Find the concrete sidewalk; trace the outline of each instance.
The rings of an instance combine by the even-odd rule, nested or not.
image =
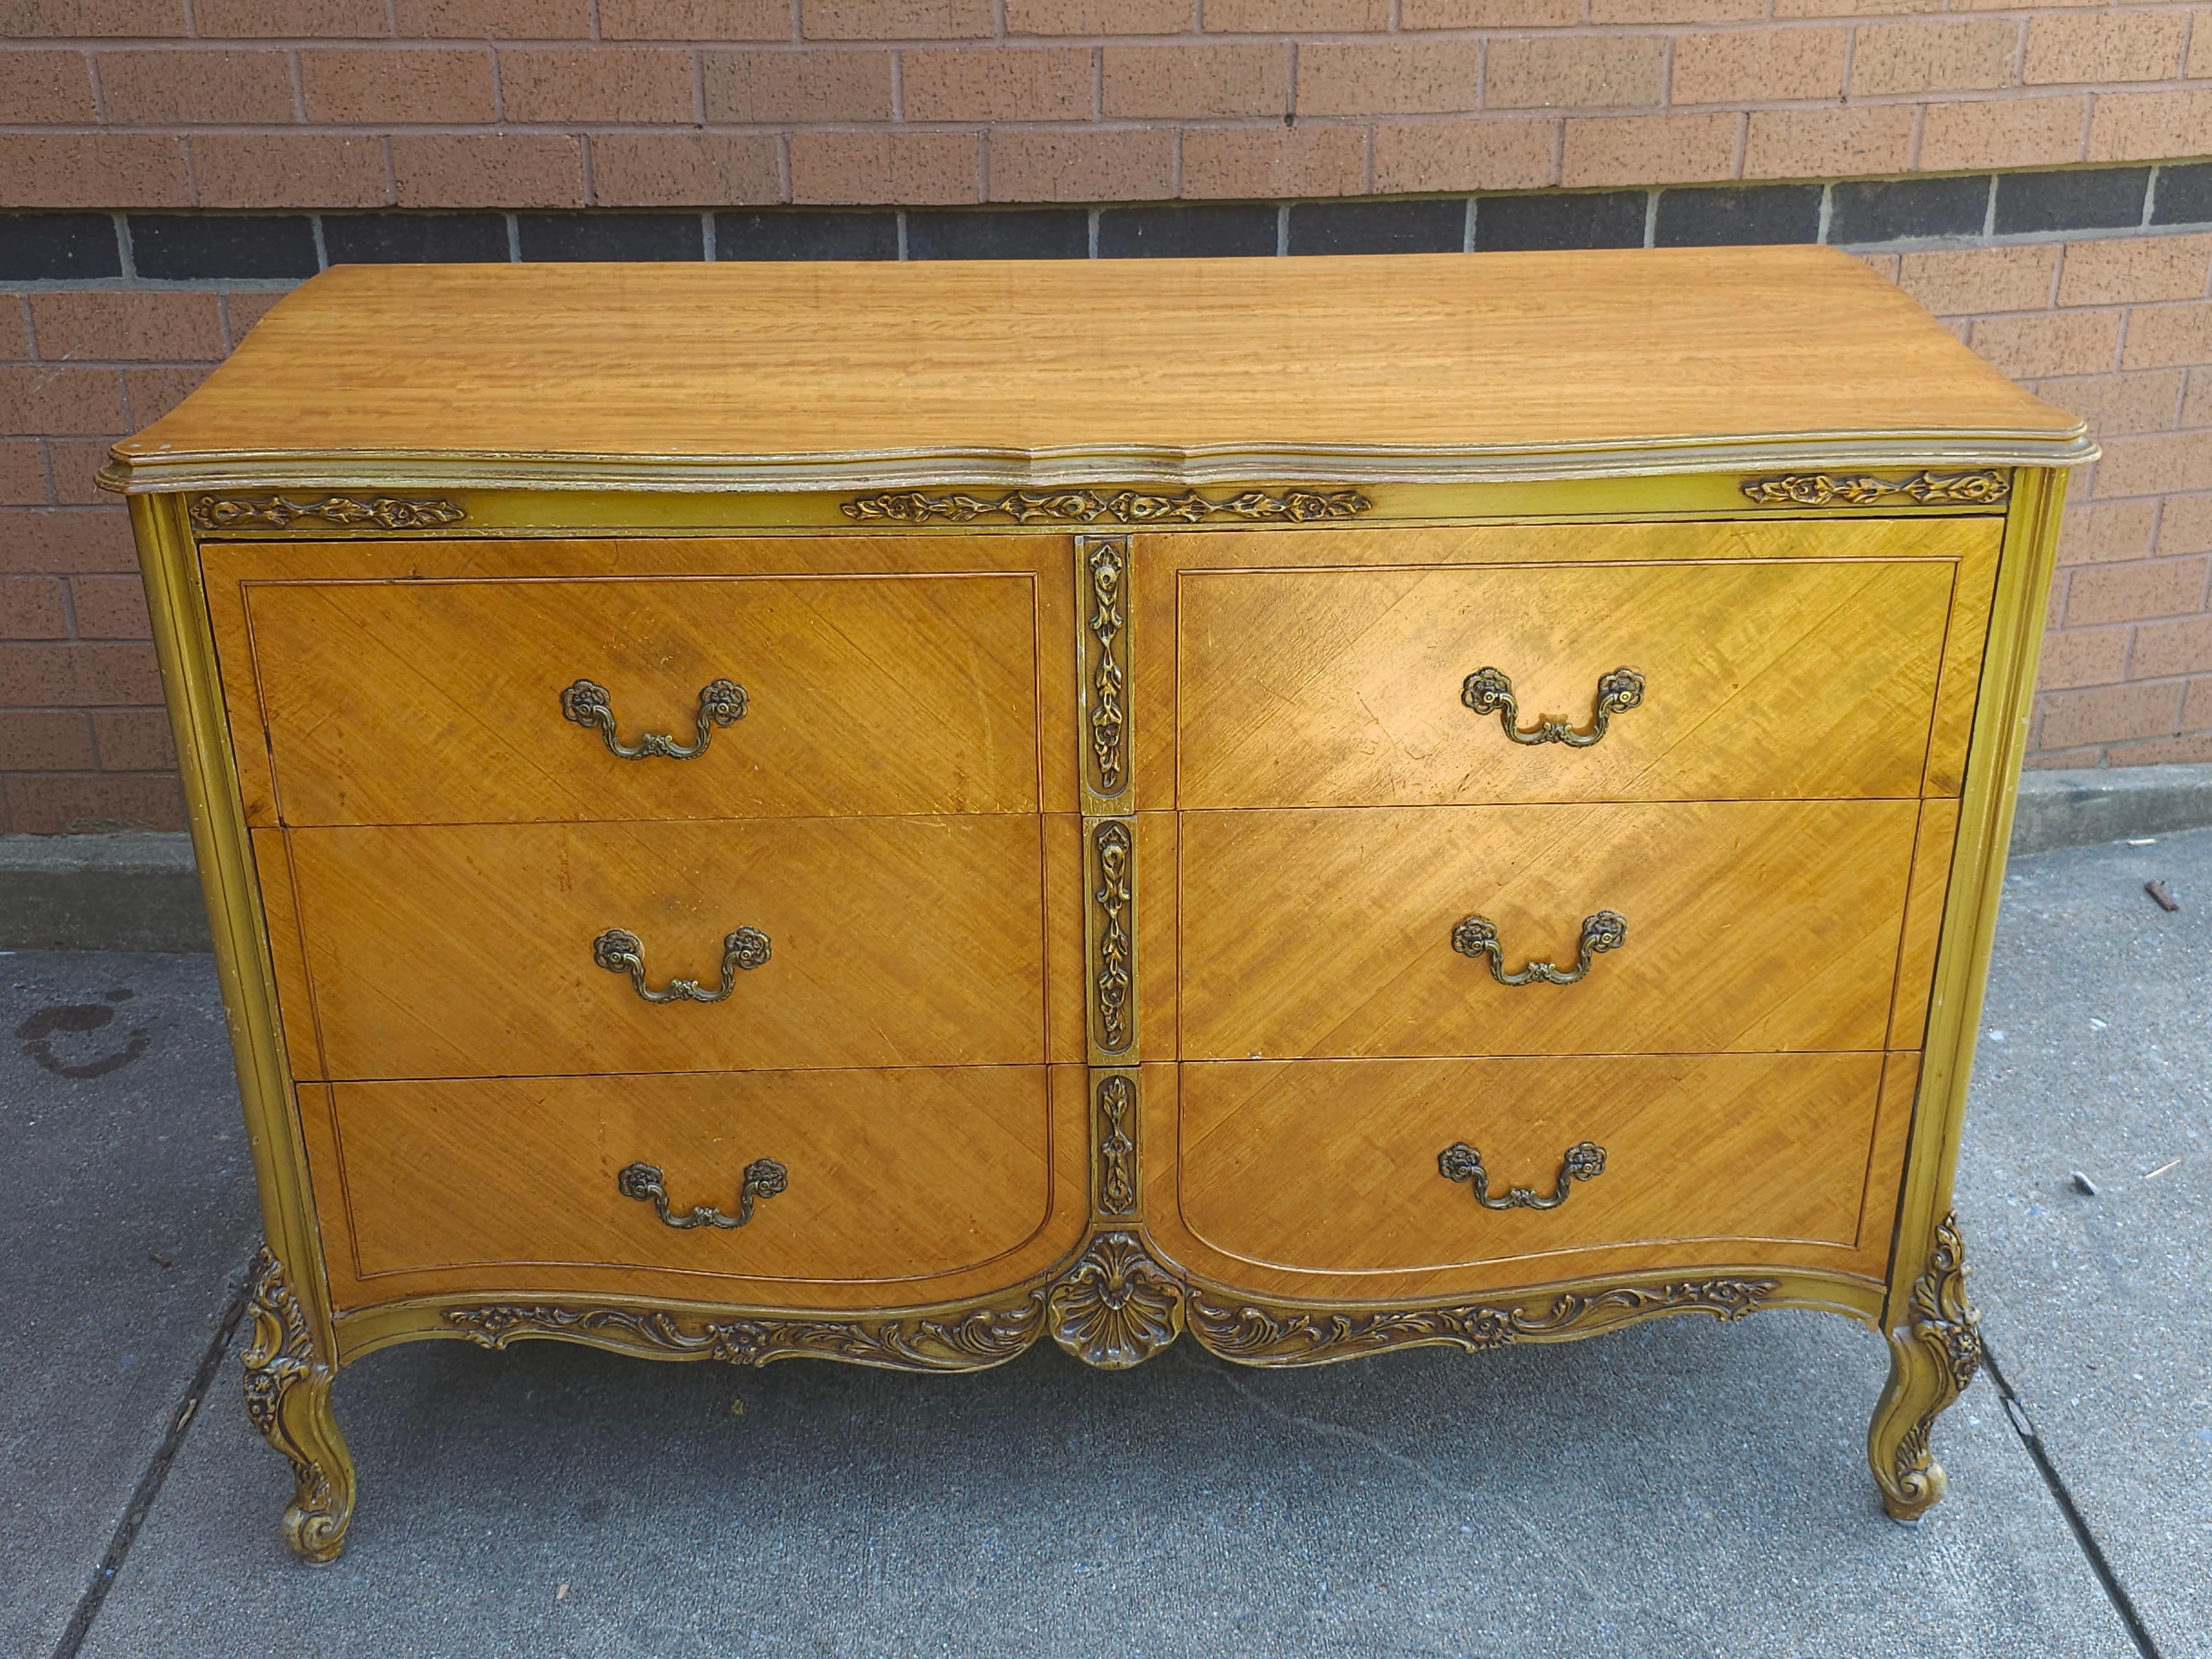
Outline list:
[[[2212,1655],[2212,1317],[2202,1304],[2212,1151],[2212,831],[2017,860],[2001,936],[1959,1197],[1987,1332],[2049,1473],[1985,1380],[1938,1427],[1953,1495],[1916,1531],[1887,1523],[1863,1465],[1863,1432],[1884,1367],[1872,1334],[1819,1315],[1662,1322],[1584,1343],[1474,1356],[1417,1351],[1302,1373],[1241,1371],[1183,1344],[1131,1374],[1087,1372],[1047,1344],[995,1373],[932,1379],[798,1362],[757,1373],[640,1361],[545,1343],[495,1355],[443,1343],[389,1350],[345,1373],[337,1400],[363,1482],[348,1553],[323,1571],[297,1565],[276,1534],[289,1477],[244,1424],[234,1354],[181,1436],[169,1431],[219,1334],[253,1242],[251,1188],[206,959],[63,955],[0,958],[9,1043],[0,1054],[0,1255],[17,1290],[17,1337],[0,1359],[0,1505],[15,1547],[0,1562],[0,1653],[54,1654],[151,1469],[164,1479],[79,1647],[82,1655],[2136,1655],[2135,1617],[2164,1659]],[[2163,876],[2185,905],[2166,915],[2140,888]]]

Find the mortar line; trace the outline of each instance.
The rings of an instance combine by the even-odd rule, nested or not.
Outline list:
[[[2021,1401],[2003,1375],[1985,1328],[1982,1339],[1983,1363],[1999,1396],[2005,1418],[2031,1457],[2132,1643],[2144,1659],[2162,1659],[2160,1650],[2075,1501],[2068,1486],[2051,1460]]]
[[[202,1353],[182,1395],[169,1414],[167,1429],[140,1477],[113,1529],[101,1559],[52,1652],[52,1659],[76,1659],[161,1491],[187,1433],[220,1370],[246,1309],[251,1278],[250,1261],[234,1274],[228,1285],[229,1296],[218,1327]]]

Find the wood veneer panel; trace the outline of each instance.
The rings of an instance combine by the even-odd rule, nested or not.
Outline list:
[[[1216,1063],[1182,1067],[1179,1208],[1191,1232],[1225,1255],[1290,1269],[1358,1273],[1432,1270],[1514,1261],[1540,1280],[1536,1259],[1621,1245],[1650,1245],[1657,1258],[1671,1241],[1852,1246],[1856,1242],[1882,1067],[1880,1054],[1802,1056],[1744,1055]],[[1493,1198],[1518,1185],[1550,1196],[1566,1148],[1586,1140],[1605,1149],[1603,1173],[1573,1184],[1556,1210],[1488,1210],[1438,1170],[1438,1153],[1456,1142],[1474,1146],[1489,1174]]]
[[[330,829],[289,831],[307,955],[330,1076],[353,1079],[867,1066],[1039,1063],[1046,1057],[1044,848],[1053,829],[1066,841],[1066,818],[993,817]],[[650,986],[679,976],[716,985],[725,935],[742,925],[767,933],[773,954],[718,1005],[645,1003],[625,975],[595,966],[592,942],[604,929],[621,927],[640,939]]]
[[[1914,801],[1829,801],[1348,809],[1186,813],[1181,816],[1181,1054],[1194,1059],[1881,1048],[1885,1036],[1918,803]],[[1571,966],[1583,918],[1609,908],[1627,919],[1626,945],[1599,956],[1579,984],[1504,986],[1450,945],[1455,923],[1474,913],[1494,923],[1510,971],[1534,957]]]
[[[281,830],[254,830],[248,832],[264,921],[272,974],[272,985],[289,1065],[295,1078],[320,1077],[325,1070],[319,1033],[315,1026],[313,994],[307,971],[287,841]]]
[[[1888,1042],[1894,1047],[1916,1047],[1923,1042],[1960,814],[1958,799],[1938,797],[1923,802],[1899,957],[1895,994],[1888,1029]]]
[[[1954,580],[1948,562],[1852,561],[1188,572],[1179,605],[1178,802],[1183,808],[1555,800],[1910,796],[1918,793]],[[1478,714],[1462,702],[1462,682],[1480,666],[1509,675],[1523,730],[1548,715],[1587,730],[1600,678],[1622,666],[1644,676],[1642,704],[1615,715],[1593,746],[1511,742],[1498,714]]]

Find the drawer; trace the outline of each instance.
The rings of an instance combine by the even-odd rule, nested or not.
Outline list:
[[[1177,805],[1186,808],[1589,800],[1917,796],[1922,791],[1954,588],[1954,564],[1943,559],[1805,559],[1190,571],[1178,579]]]
[[[675,576],[598,579],[246,581],[243,598],[260,709],[266,724],[277,819],[292,826],[1033,811],[1039,809],[1037,579],[1020,571],[884,575]],[[609,746],[636,750],[653,735],[692,755],[621,757]]]
[[[884,1280],[927,1277],[985,1262],[1018,1248],[1044,1224],[1052,1204],[1048,1073],[1038,1067],[594,1078],[551,1078],[311,1085],[302,1091],[303,1111],[328,1110],[331,1168],[314,1171],[325,1210],[343,1209],[357,1278],[493,1267],[616,1267],[764,1279]],[[757,1172],[750,1217],[740,1225],[672,1225],[660,1218],[651,1185],[676,1222],[703,1205],[734,1219],[749,1168]],[[638,1164],[659,1173],[652,1184],[633,1176],[626,1193],[621,1173]]]
[[[1034,1064],[1046,1059],[1045,859],[1055,836],[1066,862],[1079,857],[1075,819],[981,816],[724,823],[325,829],[285,832],[306,973],[326,1079],[378,1079],[924,1065]],[[681,979],[723,1000],[647,1001],[639,977],[657,997]],[[611,929],[629,935],[642,974],[599,942]]]
[[[1182,1056],[1215,1059],[1878,1048],[1884,1047],[1919,807],[1912,801],[1821,801],[1253,811],[1178,815]],[[1585,926],[1605,912],[1626,921],[1618,949],[1595,940],[1585,975],[1574,983],[1499,983],[1491,956],[1459,925],[1477,917],[1495,934],[1498,970],[1517,975],[1533,957],[1575,973]]]
[[[1771,1258],[1771,1245],[1856,1246],[1885,1068],[1881,1054],[1217,1063],[1181,1066],[1180,1212],[1187,1227],[1212,1247],[1243,1261],[1302,1271],[1371,1273],[1452,1267],[1630,1245],[1740,1241],[1748,1259]],[[1492,1205],[1512,1205],[1515,1188],[1553,1207],[1488,1207],[1475,1196],[1478,1164]],[[1569,1151],[1587,1144],[1602,1152],[1567,1174]],[[1439,1160],[1453,1146],[1467,1149],[1447,1179]]]

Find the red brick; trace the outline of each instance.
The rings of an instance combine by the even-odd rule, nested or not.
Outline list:
[[[2112,684],[2123,679],[2128,659],[2130,629],[2120,627],[2060,632],[2048,635],[2044,641],[2038,685],[2044,691]]]
[[[2127,94],[2103,93],[2097,95],[2087,147],[2087,159],[2094,161],[2151,161],[2203,155],[2209,148],[2206,135],[2212,132],[2212,88]]]
[[[401,206],[532,208],[583,206],[580,143],[574,136],[501,133],[477,135],[395,137],[391,140],[397,199]]]
[[[85,714],[76,710],[35,711],[10,710],[0,714],[0,772],[86,771],[96,766],[89,723]]]
[[[70,586],[78,638],[88,640],[126,640],[150,638],[150,628],[142,580],[134,575],[84,575],[71,578]]]
[[[28,295],[0,294],[0,361],[27,361],[33,355],[27,304]]]
[[[11,644],[0,647],[0,707],[71,708],[125,704],[143,705],[160,702],[163,693],[151,644]]]
[[[1925,109],[1917,167],[1930,172],[2014,168],[2065,164],[2081,159],[2083,124],[2087,112],[2087,99],[2075,96],[2058,98],[2014,98],[1931,103]]]
[[[2093,11],[2034,16],[2031,21],[2021,79],[2026,84],[2088,83],[2169,79],[2180,73],[2183,41],[2189,27],[2188,15],[2179,10],[2109,10],[2100,9]]]
[[[794,35],[789,0],[599,0],[601,36],[608,40],[791,40]]]
[[[815,124],[890,120],[893,115],[891,54],[884,51],[818,49],[796,52],[766,51],[710,52],[704,55],[703,73],[707,118],[714,122]]]
[[[1087,120],[1092,113],[1092,55],[1088,50],[1061,48],[1015,49],[989,48],[903,52],[901,69],[904,117],[910,121]]]
[[[296,207],[326,209],[385,206],[392,200],[384,138],[373,136],[277,136],[198,134],[189,141],[199,205],[234,208]]]
[[[109,505],[95,510],[35,508],[0,510],[0,572],[69,574],[128,571],[136,568],[135,551],[125,510],[111,497]]]
[[[586,39],[592,33],[588,0],[394,0],[398,35],[404,38],[522,39],[538,40]]]
[[[2139,306],[2130,310],[2123,359],[2130,368],[2212,362],[2212,304]]]
[[[214,362],[225,354],[217,296],[199,293],[63,291],[32,294],[28,298],[40,355],[49,361],[67,358],[96,361],[169,362]]]
[[[2183,732],[2202,732],[2212,727],[2212,675],[2188,680],[2179,725]]]
[[[693,87],[691,53],[660,47],[599,46],[587,48],[503,49],[497,52],[501,100],[505,120],[536,123],[689,123],[699,118]]]
[[[793,134],[789,142],[792,198],[795,203],[830,204],[894,202],[916,204],[972,203],[981,199],[981,154],[979,136],[972,133],[802,131]]]
[[[1754,99],[1825,99],[1839,97],[1843,89],[1848,33],[1840,29],[1787,28],[1686,34],[1675,38],[1669,101],[1677,105],[1741,103]]]
[[[1203,28],[1208,33],[1334,33],[1374,32],[1388,27],[1389,0],[1203,0]]]
[[[2123,313],[2114,310],[1979,319],[1973,322],[1970,341],[1972,349],[1996,368],[2017,379],[2034,379],[2054,375],[2103,373],[2114,368]]]
[[[94,124],[98,119],[88,59],[82,52],[63,50],[25,51],[0,51],[0,107],[12,124]]]
[[[2106,503],[2069,502],[2063,512],[2057,562],[2066,565],[2141,560],[2149,556],[2157,507],[2155,501],[2126,501]]]
[[[598,135],[590,139],[594,194],[597,202],[610,206],[678,206],[773,203],[781,200],[782,191],[777,142],[772,135],[626,133]]]
[[[1559,133],[1555,120],[1496,119],[1378,125],[1375,135],[1375,190],[1383,193],[1542,188],[1555,182],[1555,149]]]
[[[1899,285],[1929,310],[1944,316],[2009,311],[2044,311],[2050,306],[2060,252],[2055,245],[2041,244],[1905,253],[1901,261]]]
[[[1735,141],[1741,117],[1730,112],[1630,118],[1570,118],[1565,127],[1561,183],[1568,187],[1717,181],[1734,177]]]
[[[174,777],[155,775],[20,775],[5,780],[5,797],[10,829],[18,833],[48,834],[99,832],[128,829],[179,830],[185,827],[180,786]]]
[[[2187,391],[2183,399],[2177,424],[2184,428],[2212,428],[2212,368],[2200,367],[2189,373]]]
[[[365,50],[325,48],[302,50],[298,55],[307,118],[312,122],[356,125],[426,125],[489,122],[495,115],[492,54],[487,49],[407,47]]]
[[[56,502],[65,505],[92,506],[112,501],[114,497],[97,486],[96,475],[108,462],[116,435],[88,438],[52,438],[44,441]]]
[[[1856,29],[1850,85],[1854,96],[1946,90],[1994,89],[2008,84],[2018,46],[2019,26],[2011,20],[1973,20],[1863,25]]]
[[[2039,736],[2040,748],[2051,749],[2146,737],[2175,735],[2181,698],[2180,686],[2172,683],[2131,684],[2057,694],[2046,699]]]
[[[2172,429],[2174,426],[2184,389],[2182,371],[2172,369],[2044,380],[2036,389],[2039,395],[2089,421],[2094,434],[2107,435]]]
[[[156,37],[185,35],[187,32],[184,0],[0,0],[0,38]]]
[[[1804,179],[1901,173],[1907,168],[1914,110],[1907,104],[1750,112],[1742,173],[1747,179]]]
[[[1282,44],[1237,42],[1194,46],[1105,47],[1103,56],[1103,112],[1108,118],[1197,118],[1282,115],[1289,110],[1289,49]]]
[[[2165,501],[2160,526],[2157,551],[2162,556],[2185,553],[2212,551],[2212,495],[2185,495],[2171,497]]]
[[[1189,0],[1005,0],[1006,31],[1012,35],[1146,35],[1182,33],[1191,30],[1194,9]]]
[[[210,368],[198,365],[125,369],[124,374],[128,425],[141,428],[173,410],[204,380]]]
[[[1655,36],[1556,37],[1542,36],[1504,39],[1490,45],[1486,68],[1486,108],[1570,107],[1620,109],[1658,106],[1665,102],[1666,40]],[[1305,52],[1301,53],[1301,109],[1304,109],[1304,82]]]
[[[174,770],[177,760],[171,723],[164,708],[95,711],[90,719],[100,770],[110,773]]]
[[[196,33],[204,37],[288,39],[323,38],[364,39],[389,35],[390,23],[385,0],[195,0],[192,18]]]
[[[49,501],[44,462],[40,446],[35,442],[0,441],[0,506],[11,507],[40,505]],[[0,568],[10,568],[6,562],[13,552],[3,534],[0,534]],[[13,514],[0,516],[13,520]]]
[[[108,368],[76,368],[51,364],[0,368],[0,434],[40,435],[55,432],[83,433],[112,430],[125,425],[120,374]]]
[[[1401,0],[1401,27],[1410,30],[1433,29],[1497,29],[1571,26],[1581,21],[1582,0]]]
[[[2208,568],[2212,562],[2201,556],[2118,564],[2090,566],[2076,570],[2072,577],[2067,613],[2068,626],[2086,626],[2194,613],[2203,608]]]
[[[2212,234],[2129,237],[2068,244],[2058,287],[2058,301],[2061,306],[2101,305],[2166,300],[2193,300],[2203,297],[2212,274]]]
[[[1103,131],[997,131],[988,136],[988,199],[1008,203],[1162,199],[1174,194],[1175,142],[1173,131],[1164,129],[1117,129]]]
[[[2095,489],[2101,497],[2142,495],[2212,489],[2212,433],[2196,432],[2109,440],[2099,466]]]
[[[0,135],[0,208],[73,208],[120,209],[190,206],[191,199],[182,138],[166,135],[103,133]]]
[[[1476,41],[1419,39],[1387,42],[1311,43],[1300,46],[1296,69],[1296,106],[1301,117],[1471,112],[1483,105],[1481,46]],[[1501,53],[1533,44],[1526,41],[1499,41],[1490,47],[1492,64],[1490,103],[1498,107],[1513,101],[1498,92],[1497,64]],[[1583,40],[1573,44],[1588,49],[1601,43]],[[1602,43],[1609,57],[1614,43]]]
[[[1765,16],[1764,0],[1591,0],[1590,22],[1601,25],[1713,22],[1752,21]],[[1905,9],[1909,7],[1885,3],[1884,9]]]
[[[117,125],[288,125],[295,119],[289,63],[285,52],[257,50],[161,50],[100,52],[95,58],[106,120]]]
[[[0,576],[0,640],[58,640],[69,637],[70,630],[62,581],[49,576]]]
[[[1359,127],[1270,125],[1254,127],[1188,129],[1182,134],[1182,196],[1190,198],[1231,199],[1358,194],[1364,187],[1366,136]]]
[[[2144,623],[2134,630],[2134,647],[2129,667],[2130,677],[2139,680],[2202,673],[2212,669],[2212,617],[2200,615],[2174,621]],[[2185,726],[2199,722],[2185,721]]]
[[[2198,763],[2212,760],[2212,732],[2165,739],[2116,745],[2103,750],[2104,764],[2115,769],[2136,765]]]
[[[2186,78],[2193,80],[2212,79],[2212,27],[2206,27],[2204,13],[2198,11],[2192,27],[2189,52],[2185,71]]]
[[[800,0],[800,34],[807,40],[927,40],[988,37],[994,32],[994,0]]]

